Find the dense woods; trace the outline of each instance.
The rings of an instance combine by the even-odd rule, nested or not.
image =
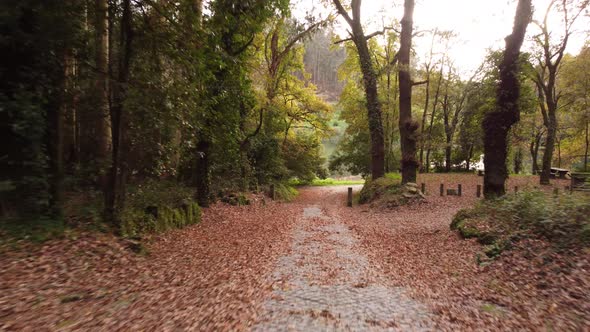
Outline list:
[[[588,78],[589,44],[578,55],[566,53],[566,47],[588,5],[587,1],[550,1],[541,20],[534,20],[525,36],[521,27],[518,39],[529,40],[533,46],[517,54],[518,44],[507,43],[507,50],[490,50],[478,69],[466,76],[449,53],[458,38],[457,32],[438,29],[417,32],[413,23],[414,1],[405,1],[401,17],[375,29],[361,13],[361,0],[325,2],[322,10],[295,15],[288,0],[255,0],[238,3],[223,0],[143,1],[10,1],[2,2],[2,135],[3,139],[1,193],[2,218],[32,220],[42,215],[60,221],[70,197],[91,192],[100,202],[101,218],[119,230],[123,214],[141,214],[144,207],[127,201],[146,183],[171,183],[191,192],[187,199],[204,207],[230,193],[269,190],[271,183],[285,189],[288,182],[306,183],[330,175],[358,174],[376,179],[390,172],[402,172],[402,182],[415,182],[417,172],[471,171],[486,151],[486,192],[502,193],[508,173],[540,173],[540,184],[548,184],[551,166],[587,172],[589,151]],[[551,34],[549,15],[558,15],[564,23],[559,34]],[[424,55],[417,52],[412,40],[428,40],[431,48]],[[336,147],[327,152],[326,141]]]

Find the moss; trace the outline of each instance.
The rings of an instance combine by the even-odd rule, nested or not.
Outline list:
[[[471,210],[465,209],[463,209],[458,211],[456,215],[454,216],[452,221],[450,225],[451,230],[456,230],[463,221],[471,216]]]
[[[401,194],[402,190],[401,182],[395,178],[382,177],[375,180],[367,180],[365,184],[360,192],[359,197],[359,203],[362,204],[372,202],[385,196],[391,196]]]
[[[121,228],[123,236],[128,237],[133,237],[140,236],[144,234],[164,232],[171,229],[182,228],[188,225],[196,224],[201,221],[201,210],[197,203],[193,202],[187,202],[180,207],[174,208],[167,206],[157,206],[157,217],[140,210],[134,209],[126,210],[123,215]]]

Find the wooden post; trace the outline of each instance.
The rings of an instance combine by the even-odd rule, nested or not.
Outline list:
[[[514,189],[515,194],[517,194],[519,189],[518,190],[518,186],[515,186]]]
[[[425,193],[425,188],[426,190],[425,183],[421,183],[421,191],[424,195]]]
[[[477,191],[476,195],[479,199],[481,196],[482,185],[479,185],[478,183],[477,187]]]
[[[270,187],[270,198],[273,200],[275,200],[275,188],[274,184],[271,184]]]
[[[462,185],[460,184],[458,184],[458,188],[457,193],[458,196],[462,196]]]
[[[352,187],[348,187],[348,194],[347,205],[348,207],[352,207],[353,205],[353,189]]]
[[[440,186],[440,196],[444,196],[444,184],[441,183]]]

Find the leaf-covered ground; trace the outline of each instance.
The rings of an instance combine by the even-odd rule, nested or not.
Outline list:
[[[237,330],[250,330],[265,311],[264,305],[274,298],[273,291],[282,287],[272,279],[281,257],[291,257],[304,209],[315,205],[327,216],[338,216],[338,223],[347,228],[346,235],[358,239],[353,249],[367,259],[369,272],[385,277],[378,280],[388,289],[399,288],[430,311],[433,326],[440,330],[590,330],[590,253],[555,253],[541,241],[522,243],[489,265],[479,266],[476,257],[482,248],[474,241],[461,239],[448,228],[455,211],[475,203],[475,188],[482,178],[469,175],[425,175],[417,181],[426,183],[428,196],[427,203],[377,212],[365,206],[345,207],[346,187],[319,187],[302,189],[300,197],[293,203],[256,202],[246,207],[235,207],[219,204],[205,210],[202,224],[164,234],[148,244],[149,256],[133,254],[124,243],[108,235],[91,233],[4,253],[0,258],[0,330]],[[441,181],[448,185],[463,184],[463,197],[438,197],[438,189]],[[517,177],[510,180],[509,186],[536,186],[537,178]],[[335,263],[333,253],[320,251],[310,261]],[[327,279],[319,284],[330,285],[333,273],[313,277]],[[312,236],[308,241],[324,241],[321,236]],[[566,181],[554,181],[562,191]],[[340,270],[355,270],[355,266],[341,266]]]
[[[205,210],[202,224],[171,232],[160,237],[148,246],[150,254],[146,256],[134,255],[123,243],[108,235],[87,234],[77,239],[52,241],[39,248],[32,248],[4,254],[0,259],[0,330],[84,330],[93,329],[116,330],[244,330],[255,319],[259,304],[271,288],[265,280],[277,258],[289,247],[289,236],[300,207],[297,203],[285,204],[267,202],[264,206],[260,201],[246,207],[235,207],[219,204]]]

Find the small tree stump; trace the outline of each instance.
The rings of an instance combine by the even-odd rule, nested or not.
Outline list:
[[[482,187],[481,185],[477,185],[476,197],[477,196],[479,199],[481,196]]]

